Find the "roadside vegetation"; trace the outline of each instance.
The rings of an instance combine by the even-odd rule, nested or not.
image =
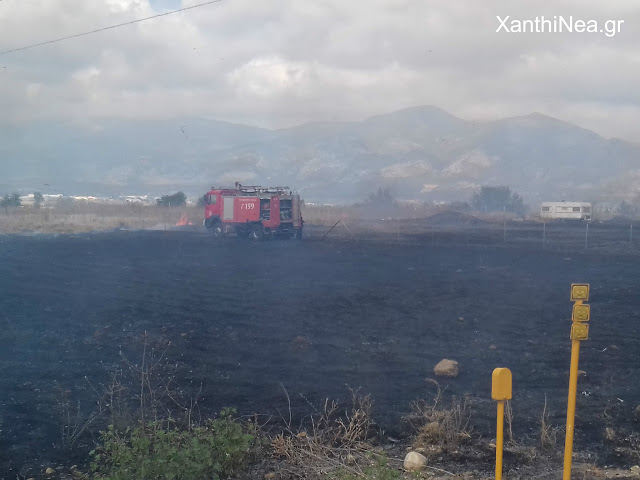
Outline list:
[[[46,201],[40,192],[34,192],[29,204],[23,204],[19,193],[5,194],[0,200],[0,233],[76,233],[111,230],[119,228],[164,230],[173,227],[184,217],[194,226],[200,225],[203,218],[204,200],[199,197],[195,205],[187,204],[187,196],[182,192],[164,195],[155,200],[155,205],[147,205],[137,202],[122,204],[109,204],[92,202],[65,197]],[[303,203],[302,211],[305,224],[330,227],[341,221],[345,227],[365,228],[373,221],[395,221],[427,218],[435,215],[455,213],[470,220],[477,219],[486,222],[501,223],[509,221],[537,218],[537,208],[525,204],[521,196],[506,186],[483,186],[466,200],[437,203],[425,201],[410,201],[399,198],[388,188],[379,188],[371,193],[362,201],[347,205],[327,205]],[[614,208],[598,214],[598,220],[608,220],[615,217],[629,219],[637,218],[640,211],[640,200],[632,201],[623,201]],[[397,226],[386,230],[397,230]]]
[[[103,384],[95,384],[86,379],[88,389],[94,393],[95,408],[89,410],[71,401],[74,392],[59,386],[58,407],[61,438],[58,445],[59,450],[76,459],[79,451],[84,452],[85,460],[74,465],[51,465],[40,478],[70,478],[78,480],[153,480],[291,479],[330,480],[488,479],[492,478],[495,453],[494,439],[484,437],[474,430],[473,402],[470,396],[452,397],[435,379],[426,379],[424,396],[406,407],[404,437],[396,439],[389,436],[376,424],[374,399],[356,389],[347,389],[347,401],[326,399],[322,405],[315,407],[305,398],[293,399],[282,385],[283,409],[275,416],[255,415],[242,417],[232,408],[226,408],[211,417],[204,415],[200,404],[202,386],[189,385],[183,379],[184,366],[180,367],[170,359],[171,341],[145,333],[138,338],[138,359],[121,352],[119,361]],[[519,475],[506,478],[555,479],[561,470],[560,427],[551,423],[545,399],[537,433],[515,440],[512,429],[514,411],[507,409],[505,439],[506,469],[518,469]],[[577,457],[576,468],[582,479],[603,478],[601,469]],[[404,462],[407,452],[415,452],[425,458],[421,468],[408,468]],[[311,414],[298,419],[293,413],[300,411],[296,402],[313,407]],[[618,478],[634,478],[631,471],[618,471]]]
[[[0,233],[79,233],[97,231],[107,231],[117,229],[145,229],[164,230],[175,226],[179,219],[184,215],[195,225],[200,225],[203,217],[202,210],[193,206],[143,205],[139,203],[133,203],[121,205],[114,205],[72,201],[71,199],[62,199],[52,207],[44,206],[37,207],[33,206],[17,208],[13,207],[4,208],[0,216]]]

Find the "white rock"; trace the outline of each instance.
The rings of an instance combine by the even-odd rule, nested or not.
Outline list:
[[[427,463],[427,458],[423,455],[415,451],[411,451],[405,456],[404,463],[404,469],[408,471],[419,471],[424,469]]]
[[[458,362],[453,360],[446,359],[442,359],[434,368],[435,375],[440,376],[453,377],[457,377],[459,372],[458,366]]]

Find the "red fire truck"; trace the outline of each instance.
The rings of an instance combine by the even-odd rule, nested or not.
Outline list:
[[[267,236],[282,238],[302,238],[303,222],[300,206],[300,197],[287,187],[274,187],[244,186],[236,182],[235,188],[219,188],[213,187],[204,195],[205,211],[205,218],[202,224],[216,237],[222,237],[228,234],[234,233],[241,237],[245,237],[259,240]]]

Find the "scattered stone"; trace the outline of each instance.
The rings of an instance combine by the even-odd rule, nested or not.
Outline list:
[[[354,464],[356,461],[355,456],[351,455],[353,454],[348,454],[346,457],[346,463],[349,464]]]
[[[404,462],[404,469],[408,471],[415,472],[420,471],[424,469],[427,463],[427,458],[423,455],[417,452],[413,451],[408,453],[405,457]]]
[[[615,345],[610,345],[610,347],[609,348],[613,350],[618,350],[619,348],[618,346],[614,344]]]
[[[605,437],[608,441],[612,441],[615,440],[616,436],[615,432],[612,427],[607,427],[605,430]]]
[[[459,372],[458,363],[457,361],[447,359],[443,359],[434,367],[434,371],[435,375],[440,376],[453,377],[457,377]]]
[[[49,467],[47,467],[45,471],[46,476],[47,475],[51,475],[55,473],[55,470],[53,468]]]
[[[630,470],[633,474],[640,475],[640,466],[636,465],[635,465],[631,467]]]
[[[306,337],[302,336],[298,336],[294,338],[292,343],[293,343],[294,348],[301,350],[309,347],[309,341]]]
[[[458,321],[460,322],[464,322],[464,317],[460,316],[462,317],[458,317]]]
[[[638,405],[635,410],[635,413],[637,417],[640,417],[640,405]]]
[[[296,436],[298,438],[303,438],[307,437],[307,433],[304,431],[297,433]]]
[[[494,344],[491,344],[489,347],[490,350],[496,350],[497,348],[498,347]]]
[[[578,370],[578,376],[586,376],[586,371],[582,370]]]
[[[264,475],[264,477],[265,479],[270,480],[275,478],[276,477],[276,473],[274,472],[269,472]]]

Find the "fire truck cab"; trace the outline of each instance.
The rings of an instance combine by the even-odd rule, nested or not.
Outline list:
[[[213,187],[204,195],[205,217],[203,224],[215,237],[222,237],[228,234],[234,233],[238,236],[258,240],[268,236],[283,238],[302,238],[303,222],[300,206],[300,197],[287,187],[274,187],[244,186],[236,182],[235,188],[219,188]]]

